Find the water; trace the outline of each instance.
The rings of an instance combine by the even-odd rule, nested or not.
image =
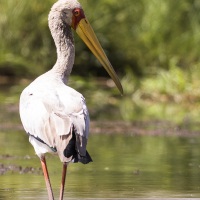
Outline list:
[[[94,161],[93,163],[87,165],[77,164],[71,164],[68,169],[66,188],[65,195],[65,199],[96,198],[119,198],[117,199],[129,198],[200,198],[200,153],[199,149],[200,143],[200,137],[150,136],[112,135],[91,135],[89,139],[88,149]],[[0,175],[0,199],[4,200],[11,199],[26,199],[31,200],[36,199],[47,200],[47,194],[39,160],[34,154],[33,148],[29,143],[27,138],[24,132],[20,131],[16,132],[0,132],[0,153],[1,173],[3,168],[8,170]],[[58,200],[62,166],[59,160],[56,156],[48,155],[47,160],[55,198]]]

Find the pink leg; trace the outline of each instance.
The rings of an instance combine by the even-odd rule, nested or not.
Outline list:
[[[63,163],[63,164],[62,179],[60,191],[60,196],[59,200],[63,200],[64,191],[65,183],[67,168],[67,163]]]
[[[48,194],[49,200],[54,200],[53,192],[52,189],[50,181],[47,167],[46,162],[46,161],[45,157],[43,157],[40,159],[41,163],[43,172],[46,184],[46,186]]]

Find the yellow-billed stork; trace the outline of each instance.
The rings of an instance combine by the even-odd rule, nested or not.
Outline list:
[[[80,162],[86,164],[92,161],[90,156],[86,149],[89,132],[89,114],[84,97],[80,93],[66,85],[74,63],[75,51],[72,31],[71,27],[73,28],[108,72],[118,88],[121,94],[124,93],[120,82],[113,68],[105,54],[88,21],[80,4],[77,0],[58,0],[52,7],[48,19],[49,27],[57,49],[57,60],[52,69],[40,76],[24,89],[20,97],[20,116],[24,128],[29,137],[29,141],[33,146],[37,155],[40,159],[45,179],[49,200],[53,200],[54,197],[48,173],[45,157],[45,153],[57,153],[63,165],[62,179],[60,193],[60,200],[64,199],[63,197],[66,173],[68,163],[73,162]]]

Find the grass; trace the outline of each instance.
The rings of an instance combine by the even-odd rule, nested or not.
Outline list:
[[[160,70],[156,71],[153,75],[146,77],[138,82],[132,74],[128,72],[128,76],[124,77],[122,81],[125,89],[125,103],[119,104],[121,109],[122,117],[126,120],[132,121],[131,120],[140,118],[145,119],[162,119],[172,121],[176,123],[193,123],[197,122],[200,116],[199,112],[200,106],[199,99],[200,101],[200,87],[199,89],[200,82],[199,78],[200,74],[199,65],[194,66],[188,71],[184,71],[172,64],[169,70]],[[134,88],[134,83],[135,83],[139,86]]]

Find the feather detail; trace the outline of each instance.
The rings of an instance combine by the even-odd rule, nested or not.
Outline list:
[[[86,150],[88,136],[89,134],[89,116],[84,97],[79,93],[73,89],[65,85],[61,82],[51,81],[57,85],[45,84],[47,80],[52,79],[52,73],[46,73],[45,75],[41,76],[29,85],[22,93],[20,99],[20,116],[24,127],[29,136],[29,140],[34,147],[36,154],[41,158],[46,152],[55,153],[55,152],[59,155],[61,162],[78,162],[87,163],[92,161]]]

